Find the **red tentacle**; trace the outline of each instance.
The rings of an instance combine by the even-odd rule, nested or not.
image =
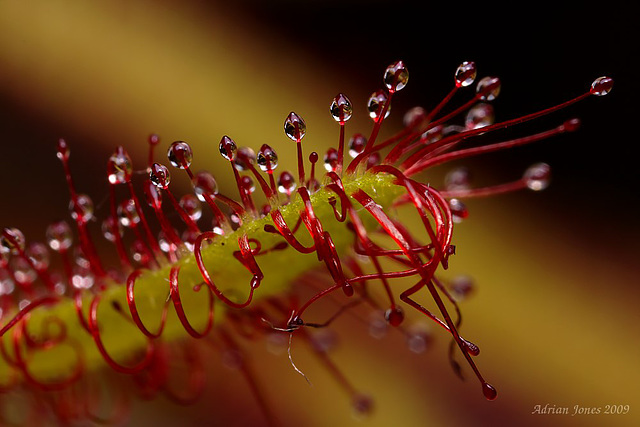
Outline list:
[[[203,260],[201,251],[202,247],[202,243],[205,239],[210,240],[216,237],[216,234],[212,232],[204,232],[198,236],[194,244],[194,253],[197,265],[205,282],[215,295],[226,304],[234,308],[243,308],[249,305],[252,299],[255,287],[251,286],[249,294],[246,301],[243,303],[237,303],[230,300],[219,290],[212,280]]]
[[[208,293],[209,305],[207,322],[202,332],[197,331],[191,324],[188,319],[184,310],[180,296],[179,289],[178,278],[180,267],[175,265],[171,270],[170,275],[170,284],[171,288],[170,295],[172,301],[177,315],[185,330],[194,338],[201,338],[208,334],[212,328],[213,324],[214,310],[214,302],[213,295],[207,287]],[[197,292],[201,289],[201,285],[196,285],[193,290]]]
[[[134,288],[136,279],[142,274],[142,270],[137,269],[129,275],[126,282],[127,302],[133,321],[140,330],[148,337],[154,339],[159,337],[162,333],[166,324],[168,309],[168,301],[165,302],[162,313],[160,322],[156,332],[149,331],[140,317],[135,299],[135,293]]]
[[[88,323],[90,331],[98,350],[108,365],[117,372],[128,374],[133,374],[139,372],[145,368],[150,362],[152,360],[155,348],[151,339],[145,349],[145,355],[139,362],[135,363],[131,366],[125,366],[115,361],[108,353],[102,341],[100,334],[100,328],[98,324],[98,320],[97,313],[101,297],[98,293],[92,300],[89,311],[89,321]]]

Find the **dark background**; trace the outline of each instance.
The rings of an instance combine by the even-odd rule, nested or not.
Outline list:
[[[285,36],[291,61],[296,61],[297,52],[311,52],[324,60],[335,72],[357,77],[365,88],[379,88],[381,71],[389,63],[403,58],[411,73],[410,85],[396,98],[395,109],[402,111],[414,105],[432,106],[450,90],[453,72],[460,62],[471,59],[478,64],[479,76],[496,75],[503,79],[502,91],[495,103],[497,120],[508,119],[564,101],[585,91],[596,76],[607,75],[615,79],[614,91],[605,98],[591,99],[528,127],[523,125],[520,135],[555,126],[571,116],[581,117],[583,125],[579,132],[528,148],[483,158],[482,162],[500,173],[503,180],[518,176],[527,165],[536,161],[546,161],[553,166],[554,183],[543,198],[553,203],[570,196],[569,208],[588,212],[595,203],[602,214],[610,215],[636,229],[639,176],[636,160],[635,102],[638,92],[638,56],[634,46],[639,36],[631,2],[607,2],[605,6],[569,5],[559,2],[513,3],[509,6],[453,3],[360,1],[346,2],[246,1],[201,3],[197,6],[208,13],[227,15]],[[76,134],[74,129],[61,128],[45,114],[0,91],[0,136],[3,141],[5,177],[13,176],[17,182],[29,182],[29,162],[37,169],[49,168],[54,174],[58,165],[50,161],[52,152],[37,149],[63,135],[70,140],[81,139],[87,142],[77,155],[84,156],[83,150],[99,150],[91,156],[106,159],[109,154],[98,141],[101,135]],[[22,188],[18,186],[3,186],[5,203],[18,198]],[[44,206],[55,199],[42,194]]]

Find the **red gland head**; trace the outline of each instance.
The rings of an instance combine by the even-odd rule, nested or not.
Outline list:
[[[149,177],[150,181],[156,186],[163,189],[167,189],[169,185],[171,180],[171,176],[169,171],[167,167],[163,165],[158,163],[154,163],[150,168]]]
[[[63,252],[71,248],[73,241],[73,235],[70,226],[64,221],[58,221],[51,224],[47,227],[46,234],[47,243],[51,249],[57,252]]]
[[[606,95],[611,92],[613,85],[613,79],[605,76],[597,78],[592,84],[590,91],[591,94],[597,96],[602,96]]]
[[[343,124],[351,118],[353,112],[353,108],[351,102],[347,96],[341,93],[339,93],[333,100],[330,106],[330,112],[334,120],[341,124]]]
[[[199,200],[203,202],[207,201],[207,198],[215,198],[216,194],[218,193],[218,189],[216,181],[212,175],[208,172],[204,171],[200,171],[195,174],[192,180],[193,187],[196,195]]]
[[[474,82],[477,75],[477,70],[475,62],[464,61],[458,68],[455,73],[455,83],[456,87],[465,87],[470,86]]]
[[[306,133],[306,125],[304,120],[298,115],[294,112],[291,112],[285,120],[284,125],[284,130],[286,135],[292,140],[296,142],[300,142],[304,137]]]
[[[385,104],[388,102],[388,96],[386,92],[382,90],[379,90],[373,93],[372,93],[368,100],[367,104],[367,108],[369,112],[369,116],[376,122],[380,121],[388,116],[390,112],[390,106],[387,107],[384,117],[380,117],[382,116]]]
[[[167,152],[167,156],[170,162],[174,167],[182,169],[186,169],[190,167],[193,157],[192,149],[189,144],[183,141],[174,141],[170,146]]]
[[[270,173],[277,168],[278,164],[278,158],[276,153],[268,144],[263,144],[258,153],[257,158],[257,163],[262,171]]]
[[[350,139],[348,145],[349,150],[349,154],[353,159],[363,152],[367,141],[365,136],[360,133],[355,133]]]
[[[402,61],[397,61],[387,67],[383,76],[383,80],[385,85],[391,94],[392,93],[401,90],[405,87],[407,83],[409,78],[409,74],[407,69]]]
[[[122,184],[129,182],[131,180],[132,168],[132,163],[127,151],[122,146],[118,146],[115,151],[108,160],[107,168],[108,180],[111,185]]]
[[[219,146],[219,150],[221,154],[225,159],[230,161],[234,161],[237,151],[237,147],[234,141],[229,137],[225,135],[221,139]]]
[[[277,183],[279,192],[284,194],[291,195],[295,189],[297,184],[294,177],[291,173],[287,171],[283,171],[279,177]]]
[[[256,164],[256,155],[254,150],[248,147],[240,147],[237,152],[235,157],[233,161],[238,171],[244,171],[250,169],[250,166]]]
[[[550,182],[551,176],[551,169],[549,165],[545,163],[538,163],[529,167],[525,172],[523,176],[523,180],[528,188],[534,191],[539,191],[543,190],[547,188]]]
[[[70,151],[68,145],[64,139],[60,138],[58,141],[57,148],[57,157],[63,162],[68,160],[69,159]]]
[[[398,306],[393,306],[385,311],[385,319],[389,325],[396,327],[400,325],[404,320],[405,316],[403,310]]]
[[[328,149],[326,154],[324,156],[324,166],[325,168],[328,172],[333,171],[335,172],[337,168],[338,162],[338,151],[334,148],[333,147]]]
[[[492,101],[496,99],[500,92],[501,88],[501,80],[497,77],[485,77],[479,81],[476,87],[476,92],[478,97],[482,100],[488,101]]]
[[[0,237],[0,254],[5,255],[13,254],[15,255],[24,250],[26,240],[24,235],[19,229],[15,228],[4,228],[4,229]]]

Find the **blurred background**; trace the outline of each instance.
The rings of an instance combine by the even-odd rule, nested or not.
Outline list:
[[[29,240],[42,239],[47,223],[67,215],[68,192],[55,150],[57,139],[64,136],[72,148],[72,168],[80,191],[92,195],[99,210],[107,193],[106,162],[116,145],[125,145],[138,169],[146,165],[146,137],[153,131],[162,137],[159,159],[170,142],[184,139],[194,147],[194,169],[227,169],[216,148],[221,135],[228,134],[240,145],[272,144],[284,164],[293,167],[294,149],[281,130],[285,116],[293,109],[307,121],[305,150],[323,152],[337,141],[338,130],[327,110],[335,93],[345,92],[356,109],[346,133],[368,132],[370,125],[364,105],[369,94],[380,87],[383,69],[398,58],[404,60],[411,74],[409,85],[395,97],[385,136],[400,129],[403,112],[416,105],[432,107],[452,88],[454,71],[461,61],[475,60],[481,76],[496,75],[502,79],[502,92],[494,103],[497,121],[508,119],[559,103],[585,92],[595,78],[605,74],[615,79],[614,91],[605,98],[590,98],[579,105],[499,136],[524,135],[552,127],[575,115],[584,121],[580,131],[531,146],[466,162],[480,186],[515,179],[532,163],[545,161],[553,167],[553,183],[544,193],[522,193],[469,202],[470,216],[454,233],[458,250],[448,274],[472,274],[478,289],[463,305],[465,335],[483,348],[477,360],[486,378],[498,388],[499,399],[486,403],[475,380],[459,381],[447,366],[447,337],[435,330],[434,348],[425,354],[412,354],[397,333],[378,341],[368,336],[366,327],[346,321],[336,325],[346,342],[331,354],[359,389],[376,397],[376,412],[364,421],[352,418],[348,398],[302,348],[295,358],[315,384],[311,388],[291,368],[285,354],[275,358],[256,344],[253,359],[273,410],[285,425],[541,425],[635,425],[639,420],[640,402],[638,285],[640,181],[636,158],[635,102],[638,94],[638,58],[633,47],[640,36],[630,2],[612,1],[596,8],[580,8],[546,1],[505,7],[439,2],[237,0],[233,1],[29,1],[0,1],[0,135],[2,147],[0,223],[22,229]],[[194,407],[176,407],[163,401],[140,404],[130,425],[253,425],[264,422],[239,375],[212,359],[213,376],[204,399]],[[628,415],[532,415],[535,405],[560,407],[631,405]],[[174,174],[176,183],[187,188],[187,181]],[[231,189],[222,172],[215,177]],[[459,94],[453,102],[469,99]]]

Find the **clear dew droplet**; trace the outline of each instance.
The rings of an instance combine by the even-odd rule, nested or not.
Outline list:
[[[159,144],[161,140],[160,141],[160,136],[154,133],[151,133],[148,138],[148,142],[150,145],[155,146]]]
[[[169,185],[171,180],[171,176],[169,171],[167,167],[161,164],[157,163],[153,163],[149,174],[149,178],[152,183],[159,188],[167,189]]]
[[[219,146],[219,150],[223,158],[227,160],[232,161],[235,159],[237,151],[237,147],[235,143],[231,138],[225,135],[221,139]]]
[[[34,267],[37,271],[42,271],[47,269],[49,265],[50,260],[49,253],[47,246],[39,242],[34,242],[29,245],[26,251],[26,254],[32,263]]]
[[[374,152],[370,154],[370,155],[367,162],[367,169],[377,165],[380,164],[381,158],[381,156],[379,152]]]
[[[470,189],[471,179],[471,175],[467,167],[459,167],[451,170],[445,175],[444,184],[445,190],[449,191],[468,190]]]
[[[80,223],[85,223],[89,221],[93,218],[94,214],[94,207],[93,203],[91,199],[88,195],[84,194],[78,194],[76,198],[71,200],[69,204],[69,208],[72,218],[76,221]]]
[[[468,217],[468,210],[465,204],[460,200],[455,198],[449,199],[449,207],[452,214],[452,218],[454,223],[459,223]]]
[[[449,287],[453,296],[454,296],[457,301],[461,301],[467,298],[473,291],[475,286],[473,280],[470,276],[464,275],[460,275],[453,278],[449,284]]]
[[[500,92],[501,88],[501,80],[497,77],[485,77],[479,81],[476,87],[476,92],[479,96],[481,100],[488,101],[492,101],[496,99]]]
[[[0,251],[5,255],[11,254],[16,255],[25,249],[26,240],[24,235],[19,229],[15,228],[4,228],[2,235],[0,238]]]
[[[494,109],[492,105],[487,103],[479,103],[470,109],[467,113],[465,119],[465,126],[467,130],[477,129],[488,126],[494,123],[495,118]]]
[[[95,278],[92,273],[90,269],[79,265],[78,265],[73,269],[73,274],[71,280],[73,287],[80,290],[92,288],[95,282]]]
[[[455,73],[455,83],[456,87],[466,87],[471,85],[475,81],[477,74],[477,70],[475,62],[465,61],[458,67]]]
[[[329,172],[334,171],[334,173],[337,169],[338,163],[338,151],[334,148],[329,148],[324,156],[323,161],[324,159],[324,165],[325,169]]]
[[[202,208],[200,200],[194,195],[190,194],[186,194],[182,196],[179,202],[180,206],[193,221],[198,221],[202,216]]]
[[[192,180],[192,184],[194,188],[194,191],[198,199],[203,202],[207,201],[207,198],[214,199],[218,191],[217,183],[215,179],[209,172],[205,171],[200,171],[196,173]]]
[[[539,191],[543,190],[547,188],[550,182],[551,176],[551,169],[549,165],[545,163],[538,163],[531,166],[527,169],[523,175],[523,179],[525,183],[528,188],[534,191]]]
[[[67,143],[64,139],[60,138],[58,141],[57,148],[57,157],[62,161],[67,161],[70,155],[70,151]]]
[[[369,335],[376,339],[382,339],[387,334],[388,328],[388,323],[382,318],[381,318],[380,314],[376,312],[371,315],[368,323],[368,327]]]
[[[592,83],[590,91],[591,94],[597,96],[604,96],[611,92],[614,83],[613,79],[605,76],[603,76],[598,78]]]
[[[103,236],[105,239],[111,242],[115,242],[117,238],[116,232],[117,234],[118,232],[121,238],[123,234],[123,231],[121,223],[110,216],[108,217],[102,222],[101,229]]]
[[[217,218],[213,217],[211,222],[212,222],[212,232],[218,235],[224,235],[225,233],[224,229],[221,227],[219,222]],[[206,244],[208,243],[204,242],[205,245],[208,245]]]
[[[15,289],[15,285],[12,274],[8,270],[3,268],[4,269],[0,269],[0,296],[5,295],[11,295]]]
[[[128,199],[121,202],[117,210],[118,219],[123,226],[130,228],[136,226],[140,222],[140,218],[137,211],[135,203],[133,199]]]
[[[395,92],[401,90],[405,87],[407,83],[409,78],[409,74],[407,69],[403,61],[397,61],[386,68],[383,78],[384,83],[390,92]]]
[[[160,189],[156,186],[149,180],[144,183],[144,191],[147,202],[152,208],[156,210],[161,209],[162,203],[162,195]]]
[[[268,352],[274,355],[282,355],[287,351],[288,347],[288,340],[287,335],[280,332],[272,332],[267,334],[265,340],[265,345]]]
[[[443,138],[445,129],[444,125],[438,125],[433,127],[422,134],[420,139],[420,143],[425,145],[433,143]]]
[[[284,194],[291,195],[297,185],[294,177],[291,173],[287,171],[283,171],[280,175],[277,182],[279,192]]]
[[[20,284],[25,285],[29,285],[35,281],[37,277],[37,273],[24,258],[20,257],[15,257],[11,259],[11,268],[14,274],[15,280]]]
[[[169,239],[164,231],[160,231],[158,234],[158,243],[160,248],[162,252],[167,253],[174,252],[177,250],[177,246]]]
[[[388,96],[386,92],[382,90],[379,90],[373,93],[372,93],[368,100],[367,105],[368,112],[370,117],[375,121],[381,120],[381,116],[384,106],[387,102]],[[386,111],[384,118],[387,118],[390,112],[390,106]]]
[[[351,118],[353,112],[353,108],[351,102],[347,96],[341,93],[339,93],[333,100],[330,106],[330,112],[334,120],[342,124],[347,121]]]
[[[54,284],[54,291],[57,295],[61,295],[61,296],[65,294],[67,286],[66,283],[66,279],[60,274],[56,272],[52,272],[50,275]]]
[[[51,224],[47,227],[46,234],[47,243],[51,249],[57,252],[69,250],[73,242],[73,235],[70,226],[64,221],[58,221]]]
[[[325,328],[319,328],[315,330],[311,336],[311,343],[313,347],[317,352],[326,354],[337,347],[339,343],[339,338],[337,334],[333,329]]]
[[[256,156],[255,151],[248,147],[240,147],[235,158],[234,159],[234,163],[236,167],[239,171],[244,171],[249,169],[249,164],[253,165],[256,161]]]
[[[0,270],[1,270],[7,267],[9,260],[9,253],[4,251],[0,249]]]
[[[403,125],[406,127],[411,128],[415,127],[419,125],[426,119],[427,115],[426,111],[423,107],[417,106],[410,109],[404,114],[403,119]]]
[[[75,263],[80,266],[84,268],[90,268],[90,262],[88,258],[85,254],[80,246],[76,246],[73,251],[73,258]]]
[[[255,184],[253,180],[250,176],[246,175],[241,177],[240,182],[242,188],[250,194],[254,192],[255,190]]]
[[[133,259],[142,266],[146,266],[149,262],[151,258],[149,253],[144,243],[139,240],[135,240],[131,247],[131,254]]]
[[[298,115],[294,112],[291,112],[285,120],[284,125],[284,130],[286,135],[293,141],[298,142],[304,138],[306,131],[306,125],[303,119]]]
[[[183,141],[174,141],[170,146],[167,152],[167,156],[172,166],[177,168],[184,169],[190,167],[193,157],[192,149],[189,144]]]
[[[348,145],[349,150],[349,154],[353,159],[363,152],[366,145],[367,140],[365,136],[359,133],[355,133],[350,139]]]
[[[187,249],[191,252],[193,252],[195,245],[195,243],[200,233],[199,231],[188,229],[187,229],[181,234],[181,239]]]
[[[131,179],[132,169],[132,163],[127,151],[122,146],[118,146],[115,151],[110,157],[107,166],[108,181],[112,184],[123,184],[127,182]]]
[[[430,344],[432,340],[431,330],[426,323],[418,323],[413,325],[408,329],[406,339],[409,350],[414,353],[419,354],[424,353],[428,349]]]
[[[270,172],[277,168],[278,162],[278,158],[276,153],[269,145],[265,144],[260,148],[257,157],[257,162],[261,170],[265,172]]]

